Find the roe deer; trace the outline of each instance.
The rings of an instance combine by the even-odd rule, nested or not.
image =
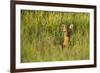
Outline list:
[[[72,24],[68,27],[66,27],[63,23],[62,27],[63,37],[62,48],[63,48],[69,45],[70,41],[70,34],[73,28],[73,24]]]

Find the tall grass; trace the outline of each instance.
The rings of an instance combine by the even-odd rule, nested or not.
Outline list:
[[[77,60],[84,60],[89,59],[89,23],[90,25],[89,20],[89,13],[84,13],[66,12],[58,12],[50,11],[52,12],[44,11],[39,11],[25,10],[21,10],[21,62],[37,62],[54,61],[60,61]],[[63,42],[63,34],[60,30],[61,25],[62,23],[67,25],[74,24],[74,27],[73,31],[71,35],[71,44],[66,47],[62,49],[60,43],[62,40]]]

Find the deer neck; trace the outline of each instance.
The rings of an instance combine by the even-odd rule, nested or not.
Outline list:
[[[67,37],[67,31],[64,31],[64,37]]]

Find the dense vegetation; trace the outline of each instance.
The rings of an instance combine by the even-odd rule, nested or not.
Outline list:
[[[88,13],[84,13],[66,12],[58,12],[50,11],[52,12],[45,11],[41,11],[25,10],[21,10],[21,62],[36,62],[53,61],[60,61],[77,60],[84,60],[89,59],[89,23],[89,15]],[[60,43],[63,39],[63,34],[60,30],[61,24],[69,25],[72,24],[74,25],[74,27],[73,31],[71,35],[71,44],[69,46],[62,49]]]

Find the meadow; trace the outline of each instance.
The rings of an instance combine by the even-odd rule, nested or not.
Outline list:
[[[73,12],[66,12],[44,11],[22,10],[21,11],[21,30],[21,62],[39,62],[56,61],[63,61],[80,60],[88,60],[89,58],[89,38],[90,40],[89,31],[90,17],[89,13]],[[72,32],[70,40],[71,40],[71,44],[66,47],[62,49],[60,45],[60,43],[63,39],[63,34],[60,30],[61,25],[62,23],[66,25],[68,25],[73,24],[74,26],[73,32]]]

